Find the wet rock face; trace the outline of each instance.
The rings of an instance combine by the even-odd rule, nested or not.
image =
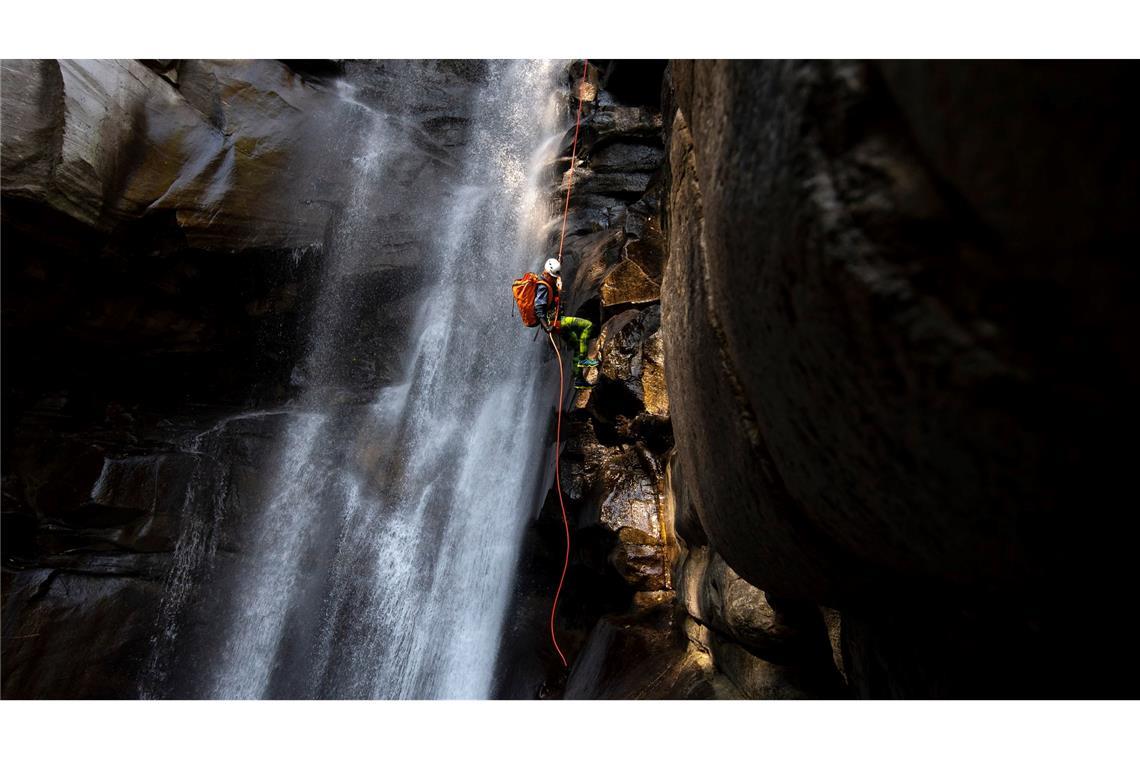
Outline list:
[[[271,61],[236,63],[186,62],[167,71],[178,71],[177,85],[138,61],[22,61],[4,70],[4,195],[34,200],[99,229],[109,230],[122,220],[167,208],[180,215],[180,225],[196,243],[219,243],[241,232],[252,236],[249,247],[302,247],[319,242],[329,208],[314,205],[293,209],[284,167],[298,155],[293,143],[298,137],[307,112],[332,100],[306,85],[285,66]]]
[[[203,416],[158,416],[141,409],[96,422],[63,417],[41,409],[25,413],[10,447],[4,473],[3,560],[5,637],[3,694],[10,698],[108,698],[166,696],[167,677],[173,669],[189,678],[199,665],[175,660],[169,644],[215,614],[226,582],[214,565],[219,557],[241,555],[235,528],[242,518],[242,499],[256,497],[261,472],[273,466],[275,432],[284,415],[243,413],[217,423]],[[180,627],[178,612],[189,611]]]
[[[345,80],[274,61],[119,61],[15,61],[3,71],[3,202],[5,337],[33,354],[20,366],[29,373],[65,354],[74,369],[95,361],[124,375],[106,383],[114,386],[153,374],[167,375],[181,391],[209,399],[254,388],[253,396],[288,394],[297,386],[325,381],[367,390],[390,380],[397,368],[370,358],[385,355],[376,336],[393,337],[409,321],[410,295],[422,281],[416,260],[420,242],[435,231],[431,222],[396,208],[393,188],[353,187],[368,161],[379,160],[372,143],[400,144],[385,160],[398,161],[400,190],[447,192],[452,152],[465,143],[465,98],[474,72],[441,63],[336,64]],[[293,368],[313,332],[302,323],[322,278],[338,280],[345,323],[359,326],[327,337],[333,349],[318,367]],[[419,93],[408,113],[388,112],[393,87]],[[321,271],[321,259],[336,251],[337,271]],[[352,216],[355,234],[345,232],[346,214]],[[52,367],[39,374],[71,372],[68,367]],[[139,362],[179,365],[138,368]],[[69,384],[87,388],[91,378]]]
[[[573,262],[571,291],[576,302],[594,310],[587,315],[596,323],[591,353],[600,363],[585,374],[596,388],[579,394],[574,404],[580,418],[568,443],[569,466],[575,469],[575,451],[584,452],[579,524],[584,529],[598,528],[610,536],[607,561],[633,592],[656,592],[670,589],[670,540],[662,511],[664,442],[668,437],[668,404],[663,385],[663,357],[659,349],[659,283],[647,274],[661,272],[663,252],[658,224],[660,183],[650,181],[662,162],[658,114],[644,106],[617,105],[604,87],[604,71],[591,69],[588,110],[584,117],[571,209],[606,206],[607,225],[569,239],[566,246]],[[654,426],[657,439],[649,441],[643,433]]]
[[[1107,433],[1132,417],[1128,391],[1138,379],[1135,352],[1125,349],[1137,307],[1127,293],[1136,271],[1118,252],[1136,247],[1140,165],[1133,143],[1122,137],[1137,127],[1137,112],[1113,93],[1136,71],[1130,65],[674,62],[664,119],[668,136],[668,260],[662,290],[662,319],[671,412],[686,491],[710,544],[742,578],[771,594],[815,600],[842,610],[848,675],[860,694],[984,696],[1015,692],[1031,661],[1063,636],[1043,615],[1047,592],[1097,589],[1098,626],[1121,631],[1104,605],[1128,555],[1114,531],[1132,527],[1133,517],[1110,511],[1127,469]],[[900,647],[907,616],[884,617],[904,599],[924,625],[943,631]],[[1037,685],[1058,694],[1091,678],[1072,667]],[[982,651],[978,637],[987,635],[1007,648],[972,661],[951,651]],[[1015,647],[1013,630],[1036,631]],[[1018,612],[995,615],[996,598]],[[857,684],[873,668],[875,686]]]
[[[817,698],[841,695],[841,684],[820,612],[810,603],[773,599],[738,576],[705,543],[700,523],[682,495],[684,480],[667,462],[673,442],[665,370],[667,364],[660,300],[666,250],[662,199],[667,187],[659,174],[622,189],[595,180],[655,170],[663,154],[654,131],[660,123],[657,113],[617,103],[604,86],[601,71],[592,71],[584,119],[585,141],[575,178],[572,206],[581,225],[567,241],[568,304],[572,314],[589,316],[599,326],[590,353],[600,364],[586,373],[594,388],[578,393],[563,429],[562,482],[571,515],[573,558],[558,630],[573,665],[562,690],[565,698]],[[594,603],[588,606],[576,597],[586,588]],[[547,499],[547,511],[558,504],[553,492]],[[606,595],[613,600],[608,606],[597,602]]]
[[[325,235],[349,201],[354,160],[360,160],[362,143],[381,127],[413,136],[420,155],[403,157],[410,180],[418,175],[421,190],[441,183],[426,181],[446,170],[451,148],[463,142],[462,120],[451,116],[465,96],[466,73],[415,62],[389,62],[379,65],[345,64],[354,75],[343,81],[303,75],[282,62],[265,60],[140,62],[128,60],[60,61],[12,61],[3,71],[3,192],[6,199],[21,198],[54,210],[100,232],[111,232],[126,222],[164,214],[171,217],[190,246],[205,249],[318,249],[330,244]],[[413,218],[393,218],[383,204],[375,204],[369,238],[377,248],[394,247],[382,265],[410,264],[415,254],[402,246],[417,228]],[[423,93],[413,115],[377,113],[393,88]],[[399,252],[407,261],[393,261]]]
[[[600,381],[620,390],[644,409],[645,413],[668,417],[668,399],[664,382],[664,360],[660,330],[660,306],[654,305],[640,311],[629,309],[608,320],[603,327],[598,344],[602,360],[597,371]]]
[[[41,569],[13,577],[7,584],[5,614],[20,615],[5,647],[4,696],[9,699],[31,699],[118,698],[134,695],[137,677],[148,647],[147,637],[138,633],[149,629],[157,613],[162,584],[112,572],[95,575]]]

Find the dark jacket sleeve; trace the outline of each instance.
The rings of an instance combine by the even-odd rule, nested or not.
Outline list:
[[[548,308],[550,307],[549,288],[545,283],[541,283],[536,286],[534,308],[536,316],[543,327],[549,328]]]

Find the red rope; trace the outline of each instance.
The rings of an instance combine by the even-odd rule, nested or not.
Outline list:
[[[553,335],[547,334],[556,353],[560,375],[555,455],[556,475],[556,484],[565,532],[565,554],[563,567],[550,613],[550,634],[553,645],[564,667],[568,667],[568,662],[558,643],[555,628],[555,617],[559,599],[567,575],[570,556],[570,534],[567,515],[560,483],[560,465],[561,425],[564,390],[564,372],[559,349]],[[588,67],[588,59],[584,59],[582,77],[577,95],[579,100],[573,141],[568,184],[564,208],[558,255],[558,261],[562,261],[569,206],[576,160],[576,151],[580,127],[583,99],[583,93]]]
[[[565,533],[565,554],[563,567],[551,610],[550,619],[550,634],[554,647],[560,658],[564,667],[568,666],[567,660],[558,643],[555,630],[555,615],[560,594],[562,590],[568,569],[570,554],[570,534],[567,515],[560,483],[560,434],[562,414],[562,396],[564,384],[564,372],[559,349],[552,335],[547,334],[557,355],[560,377],[560,393],[558,403],[558,418],[556,432],[556,447],[555,451],[556,467],[556,484],[561,510]]]

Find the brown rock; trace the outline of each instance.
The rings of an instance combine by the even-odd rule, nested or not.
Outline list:
[[[752,699],[817,699],[837,696],[836,683],[825,674],[799,664],[782,664],[763,659],[713,630],[692,619],[687,619],[683,624],[686,636],[698,647],[708,653],[716,670],[724,674],[739,690],[742,697]]]
[[[627,541],[624,535],[611,554],[610,562],[632,588],[641,591],[660,591],[670,588],[670,581],[668,569],[668,561],[664,547],[658,543],[649,544]]]
[[[646,411],[650,414],[667,418],[669,414],[669,399],[664,370],[665,361],[663,337],[659,329],[646,338],[643,350],[642,378],[643,400]]]
[[[660,326],[660,307],[652,306],[642,311],[627,309],[604,323],[598,343],[600,362],[598,369],[601,375],[610,381],[621,383],[651,414],[668,415],[668,399],[663,376],[664,352],[660,338],[654,338]],[[650,392],[650,401],[646,404],[646,390]]]
[[[601,287],[601,298],[603,306],[610,307],[625,304],[640,304],[652,302],[659,298],[659,284],[650,279],[641,267],[629,259],[624,259],[607,273]]]
[[[632,528],[651,538],[656,542],[661,540],[662,534],[659,516],[660,493],[657,481],[645,471],[639,456],[632,446],[620,445],[605,449],[601,459],[600,482],[602,496],[599,500],[596,520],[616,533],[623,529]]]
[[[632,137],[657,138],[661,135],[662,118],[660,113],[644,107],[615,105],[605,105],[597,108],[584,123],[589,129],[596,145],[606,139],[618,137],[628,139]]]

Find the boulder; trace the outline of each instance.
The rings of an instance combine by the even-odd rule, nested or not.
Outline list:
[[[822,618],[809,602],[774,599],[738,576],[715,551],[706,546],[692,546],[684,552],[676,574],[676,585],[678,600],[693,619],[758,656],[775,661],[813,661],[822,672],[829,669],[818,656],[822,653],[827,656],[827,648],[818,646],[825,639]]]
[[[623,105],[599,99],[598,105],[587,107],[584,111],[579,133],[579,152],[583,155],[589,155],[592,151],[601,149],[608,143],[631,143],[654,145],[661,139],[662,115],[658,110],[643,106]],[[559,154],[569,156],[571,152],[575,128],[571,126],[563,136],[559,144]]]
[[[584,194],[589,194],[620,197],[638,197],[643,194],[649,185],[652,176],[651,172],[596,172],[592,170],[576,169],[575,189]]]
[[[826,672],[822,674],[799,663],[778,663],[757,656],[731,639],[723,636],[689,618],[683,624],[686,635],[697,647],[709,654],[717,671],[724,674],[739,691],[742,697],[750,699],[819,699],[837,696],[835,685]]]
[[[669,409],[668,395],[665,391],[663,345],[659,336],[660,309],[657,305],[643,310],[628,309],[613,317],[603,325],[597,346],[600,359],[597,372],[606,382],[618,384],[644,408],[652,414],[667,416]]]
[[[661,541],[653,539],[647,535],[627,530],[619,534],[619,542],[614,548],[608,560],[625,581],[629,587],[638,591],[662,591],[670,588],[671,582],[667,555]]]
[[[626,258],[610,269],[602,283],[601,290],[601,298],[603,306],[610,307],[628,304],[640,304],[653,302],[659,298],[659,284],[654,282],[638,264]]]

